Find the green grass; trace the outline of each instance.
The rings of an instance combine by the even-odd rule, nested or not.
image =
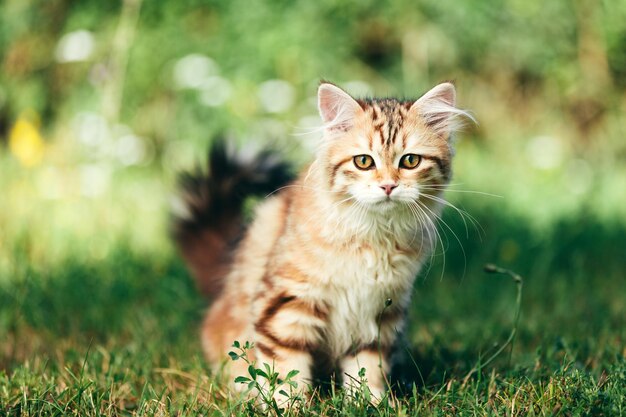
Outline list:
[[[517,221],[508,223],[493,212],[485,216],[483,244],[476,243],[477,233],[470,231],[470,239],[463,238],[467,262],[452,239],[446,254],[447,266],[441,275],[441,255],[436,255],[428,275],[417,280],[410,325],[401,349],[405,353],[394,373],[398,402],[373,408],[363,398],[344,402],[340,391],[329,397],[315,398],[301,407],[303,415],[559,415],[620,415],[626,413],[625,307],[626,301],[618,256],[625,232],[578,221],[580,242],[557,248],[557,241],[575,226],[567,223],[552,230],[553,238],[537,239]],[[179,259],[170,251],[146,254],[120,244],[102,260],[70,258],[51,268],[31,264],[23,247],[15,246],[15,264],[10,279],[0,280],[0,414],[9,415],[247,415],[260,411],[254,403],[228,394],[225,383],[209,369],[203,360],[197,332],[206,301],[199,296]],[[486,259],[498,261],[497,242],[513,240],[521,247],[516,260],[510,262],[525,279],[521,317],[510,362],[508,347],[495,361],[468,377],[471,371],[505,342],[514,324],[516,287],[510,278],[485,274],[481,266]],[[464,228],[452,214],[446,219],[457,232]]]
[[[317,123],[314,91],[320,77],[377,95],[415,96],[442,80],[457,79],[460,106],[471,110],[479,122],[460,135],[455,163],[455,189],[495,194],[501,197],[450,191],[449,198],[476,218],[484,231],[468,230],[451,209],[444,218],[460,241],[443,225],[446,240],[416,284],[410,320],[394,375],[398,403],[370,408],[363,399],[345,403],[340,392],[302,406],[304,415],[626,415],[626,287],[624,253],[626,246],[626,122],[626,2],[531,2],[504,0],[496,7],[483,1],[315,1],[241,0],[101,1],[61,2],[12,0],[0,4],[0,415],[250,415],[256,405],[228,394],[225,383],[203,361],[198,331],[206,305],[167,239],[167,198],[177,171],[191,167],[218,133],[232,134],[241,143],[274,141],[296,161],[310,160],[304,151],[309,136],[291,135]],[[484,368],[482,363],[503,345],[514,327],[517,287],[509,278],[485,274],[482,266],[491,261],[524,276],[524,293],[512,353],[508,348]],[[89,31],[95,46],[82,62],[58,62],[56,52],[65,34]],[[293,89],[293,103],[284,112],[272,113],[259,98],[260,87],[270,79],[280,79]],[[195,87],[181,89],[174,77],[176,65],[197,54],[215,65]],[[217,108],[202,101],[204,81],[215,75],[230,88],[231,95]],[[143,157],[128,165],[128,143],[145,147]],[[12,130],[20,122],[31,128],[18,134]]]

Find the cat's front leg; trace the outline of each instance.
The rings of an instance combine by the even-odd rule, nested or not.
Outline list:
[[[360,385],[364,380],[371,393],[375,404],[381,401],[389,384],[388,376],[390,371],[390,357],[397,338],[403,326],[404,318],[404,309],[399,305],[392,305],[388,301],[376,320],[378,329],[377,340],[368,344],[364,344],[349,352],[340,362],[344,387],[353,392],[360,387]],[[360,373],[364,369],[364,374]]]
[[[287,404],[289,398],[280,393],[280,391],[288,392],[292,399],[295,395],[302,395],[308,392],[311,382],[311,373],[312,359],[311,355],[308,351],[296,349],[275,345],[271,347],[262,342],[257,342],[255,346],[257,353],[257,368],[265,369],[264,364],[268,364],[273,371],[277,373],[279,378],[284,380],[291,371],[299,371],[291,380],[297,384],[295,387],[288,385],[277,385],[272,388],[267,380],[262,386],[266,395],[271,394],[278,405],[282,406]]]
[[[383,397],[388,384],[387,381],[387,376],[389,372],[389,363],[386,351],[375,343],[360,348],[346,355],[341,361],[341,368],[343,375],[343,387],[353,394],[360,389],[362,383],[364,382],[372,395],[374,403],[378,403]],[[364,374],[360,372],[364,369]]]
[[[281,379],[285,379],[291,371],[295,370],[299,373],[291,380],[297,383],[297,388],[281,387],[275,391],[283,390],[298,393],[306,393],[311,385],[311,370],[313,363],[313,353],[319,348],[323,326],[325,325],[325,311],[310,301],[290,294],[284,291],[272,296],[264,297],[259,301],[259,307],[254,325],[255,333],[255,347],[258,366],[266,363],[273,367]],[[279,404],[287,399],[275,394],[275,398]]]

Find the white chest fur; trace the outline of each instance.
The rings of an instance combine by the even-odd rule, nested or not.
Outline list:
[[[352,346],[372,344],[379,338],[378,320],[387,300],[391,299],[396,308],[404,307],[408,304],[414,280],[431,246],[429,239],[433,234],[408,213],[396,213],[386,216],[365,216],[338,214],[329,209],[328,220],[317,233],[330,244],[319,247],[311,245],[313,258],[318,261],[318,284],[308,288],[310,295],[324,301],[330,312],[325,334],[330,348],[335,355],[346,353]]]
[[[414,279],[419,269],[421,260],[396,250],[384,250],[376,249],[365,249],[346,257],[336,257],[333,279],[328,282],[327,295],[331,312],[327,329],[329,342],[334,353],[339,354],[347,351],[355,344],[370,344],[377,340],[379,331],[377,322],[388,298],[394,303],[404,306],[408,303]]]

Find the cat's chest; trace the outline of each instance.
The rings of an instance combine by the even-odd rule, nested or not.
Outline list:
[[[410,292],[414,279],[419,269],[420,259],[413,253],[399,249],[383,251],[375,247],[369,246],[350,254],[344,260],[336,256],[337,264],[329,284],[329,297],[335,309],[345,321],[362,320],[373,320],[379,315],[385,303],[389,298],[393,302],[403,304],[408,300],[407,296]]]
[[[314,292],[319,291],[318,295],[329,308],[330,314],[327,326],[327,333],[329,345],[336,354],[340,354],[356,344],[367,344],[375,341],[378,334],[378,319],[389,300],[396,306],[406,306],[409,300],[413,283],[421,264],[420,255],[411,250],[406,249],[392,242],[386,246],[374,244],[367,242],[349,251],[336,251],[320,258],[324,260],[316,271],[322,279],[319,286],[310,289]]]
[[[375,341],[379,333],[378,320],[386,305],[390,302],[398,306],[404,306],[408,303],[412,285],[418,268],[418,260],[410,257],[392,253],[378,253],[378,257],[373,254],[364,254],[360,257],[355,255],[350,265],[344,265],[343,271],[338,272],[329,288],[327,300],[330,304],[329,337],[329,343],[333,351],[337,354],[347,351],[351,346],[369,344]]]
[[[414,251],[402,248],[395,244],[390,244],[385,246],[373,244],[365,244],[352,251],[336,257],[336,276],[342,278],[334,284],[343,285],[348,288],[361,287],[369,292],[392,291],[397,288],[401,288],[412,285],[412,279],[419,268],[420,261],[419,257]]]

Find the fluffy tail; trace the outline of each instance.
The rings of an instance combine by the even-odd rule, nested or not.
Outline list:
[[[260,152],[253,156],[229,152],[223,141],[217,141],[209,151],[209,166],[207,174],[199,170],[181,174],[179,181],[179,206],[173,215],[172,235],[200,289],[205,295],[216,296],[222,289],[225,277],[229,269],[236,244],[242,235],[244,227],[242,216],[244,202],[247,197],[255,195],[266,195],[293,180],[290,167],[268,150]]]

